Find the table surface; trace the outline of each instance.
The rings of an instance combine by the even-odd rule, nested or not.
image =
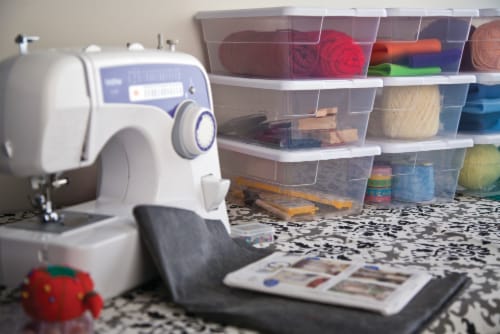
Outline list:
[[[279,251],[292,251],[299,254],[309,254],[345,260],[353,260],[390,265],[402,268],[414,268],[426,270],[436,276],[451,272],[466,272],[472,283],[450,306],[431,323],[424,333],[500,333],[500,202],[469,197],[457,196],[452,202],[406,208],[386,209],[366,206],[360,214],[333,218],[321,218],[314,221],[294,222],[281,221],[262,212],[235,205],[228,205],[228,213],[231,224],[242,224],[259,221],[275,228],[275,242],[270,246]],[[101,333],[241,333],[247,331],[222,324],[209,323],[198,318],[186,315],[183,310],[164,301],[165,291],[161,282],[157,280],[107,301],[100,318],[95,324],[96,332]],[[7,323],[4,315],[9,314],[8,321],[21,323],[25,319],[17,302],[19,292],[0,288],[0,325]],[[0,224],[16,221],[32,215],[29,211],[10,214],[0,214]]]

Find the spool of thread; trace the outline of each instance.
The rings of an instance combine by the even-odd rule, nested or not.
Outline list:
[[[436,135],[439,128],[441,105],[441,97],[438,85],[425,85],[423,86],[394,86],[384,87],[380,96],[376,100],[374,109],[370,117],[368,129],[368,133],[373,136],[384,136],[389,138],[402,139],[424,139],[432,137]]]
[[[375,165],[372,169],[371,175],[367,183],[367,188],[365,197],[365,201],[369,203],[390,203],[391,201],[392,168],[388,165]]]
[[[487,190],[493,186],[500,177],[500,153],[495,145],[490,144],[488,145],[476,145],[473,147],[466,150],[463,166],[460,172],[458,181],[459,185],[472,190]]]
[[[470,45],[471,51],[471,57],[472,63],[475,69],[481,71],[495,71],[500,70],[500,20],[495,20],[477,27],[471,37]]]
[[[417,162],[413,163],[394,163],[392,166],[393,173],[392,190],[392,197],[394,201],[409,202],[414,202],[414,203],[431,201],[434,198],[435,190],[434,171],[432,162]]]

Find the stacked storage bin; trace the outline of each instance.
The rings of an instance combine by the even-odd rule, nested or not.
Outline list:
[[[368,182],[366,202],[381,206],[411,206],[417,204],[452,201],[456,190],[458,176],[463,163],[466,148],[472,146],[472,138],[456,138],[459,122],[469,86],[476,79],[474,75],[458,74],[462,53],[467,39],[472,17],[479,15],[477,10],[425,9],[387,9],[387,17],[382,18],[369,69],[369,76],[383,76],[383,87],[377,91],[374,108],[370,118],[367,133],[367,142],[381,146],[382,154],[375,158],[374,172]]]
[[[459,177],[458,191],[467,195],[500,199],[500,153],[498,149],[500,145],[500,8],[493,9],[481,9],[479,17],[473,19],[468,42],[464,51],[461,67],[461,71],[475,74],[478,82],[470,86],[466,102],[459,125],[459,132],[465,136],[472,136],[474,143],[474,147],[467,150],[465,158],[464,166]]]
[[[198,13],[197,17],[201,22],[209,58],[215,114],[218,122],[218,137],[222,174],[232,180],[231,194],[249,204],[254,204],[287,220],[352,213],[362,210],[367,180],[370,174],[374,156],[380,154],[380,147],[365,145],[366,130],[376,91],[382,84],[381,79],[366,79],[370,55],[381,16],[385,15],[385,10],[352,9],[334,10],[317,8],[277,7],[271,8],[207,12]]]

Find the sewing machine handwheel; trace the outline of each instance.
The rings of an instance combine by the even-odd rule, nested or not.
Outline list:
[[[192,159],[199,155],[208,151],[212,146],[215,140],[216,134],[216,122],[214,117],[210,110],[199,105],[195,101],[188,100],[181,103],[178,107],[175,114],[175,122],[172,134],[172,142],[177,153],[181,156],[188,159]]]

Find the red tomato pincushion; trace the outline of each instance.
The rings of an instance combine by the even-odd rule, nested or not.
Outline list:
[[[85,311],[89,310],[95,319],[98,317],[103,306],[103,301],[99,294],[94,291],[93,282],[89,274],[69,267],[61,266],[46,266],[31,270],[23,282],[21,294],[22,298],[22,305],[26,313],[34,319],[49,322],[64,321],[80,317]]]

